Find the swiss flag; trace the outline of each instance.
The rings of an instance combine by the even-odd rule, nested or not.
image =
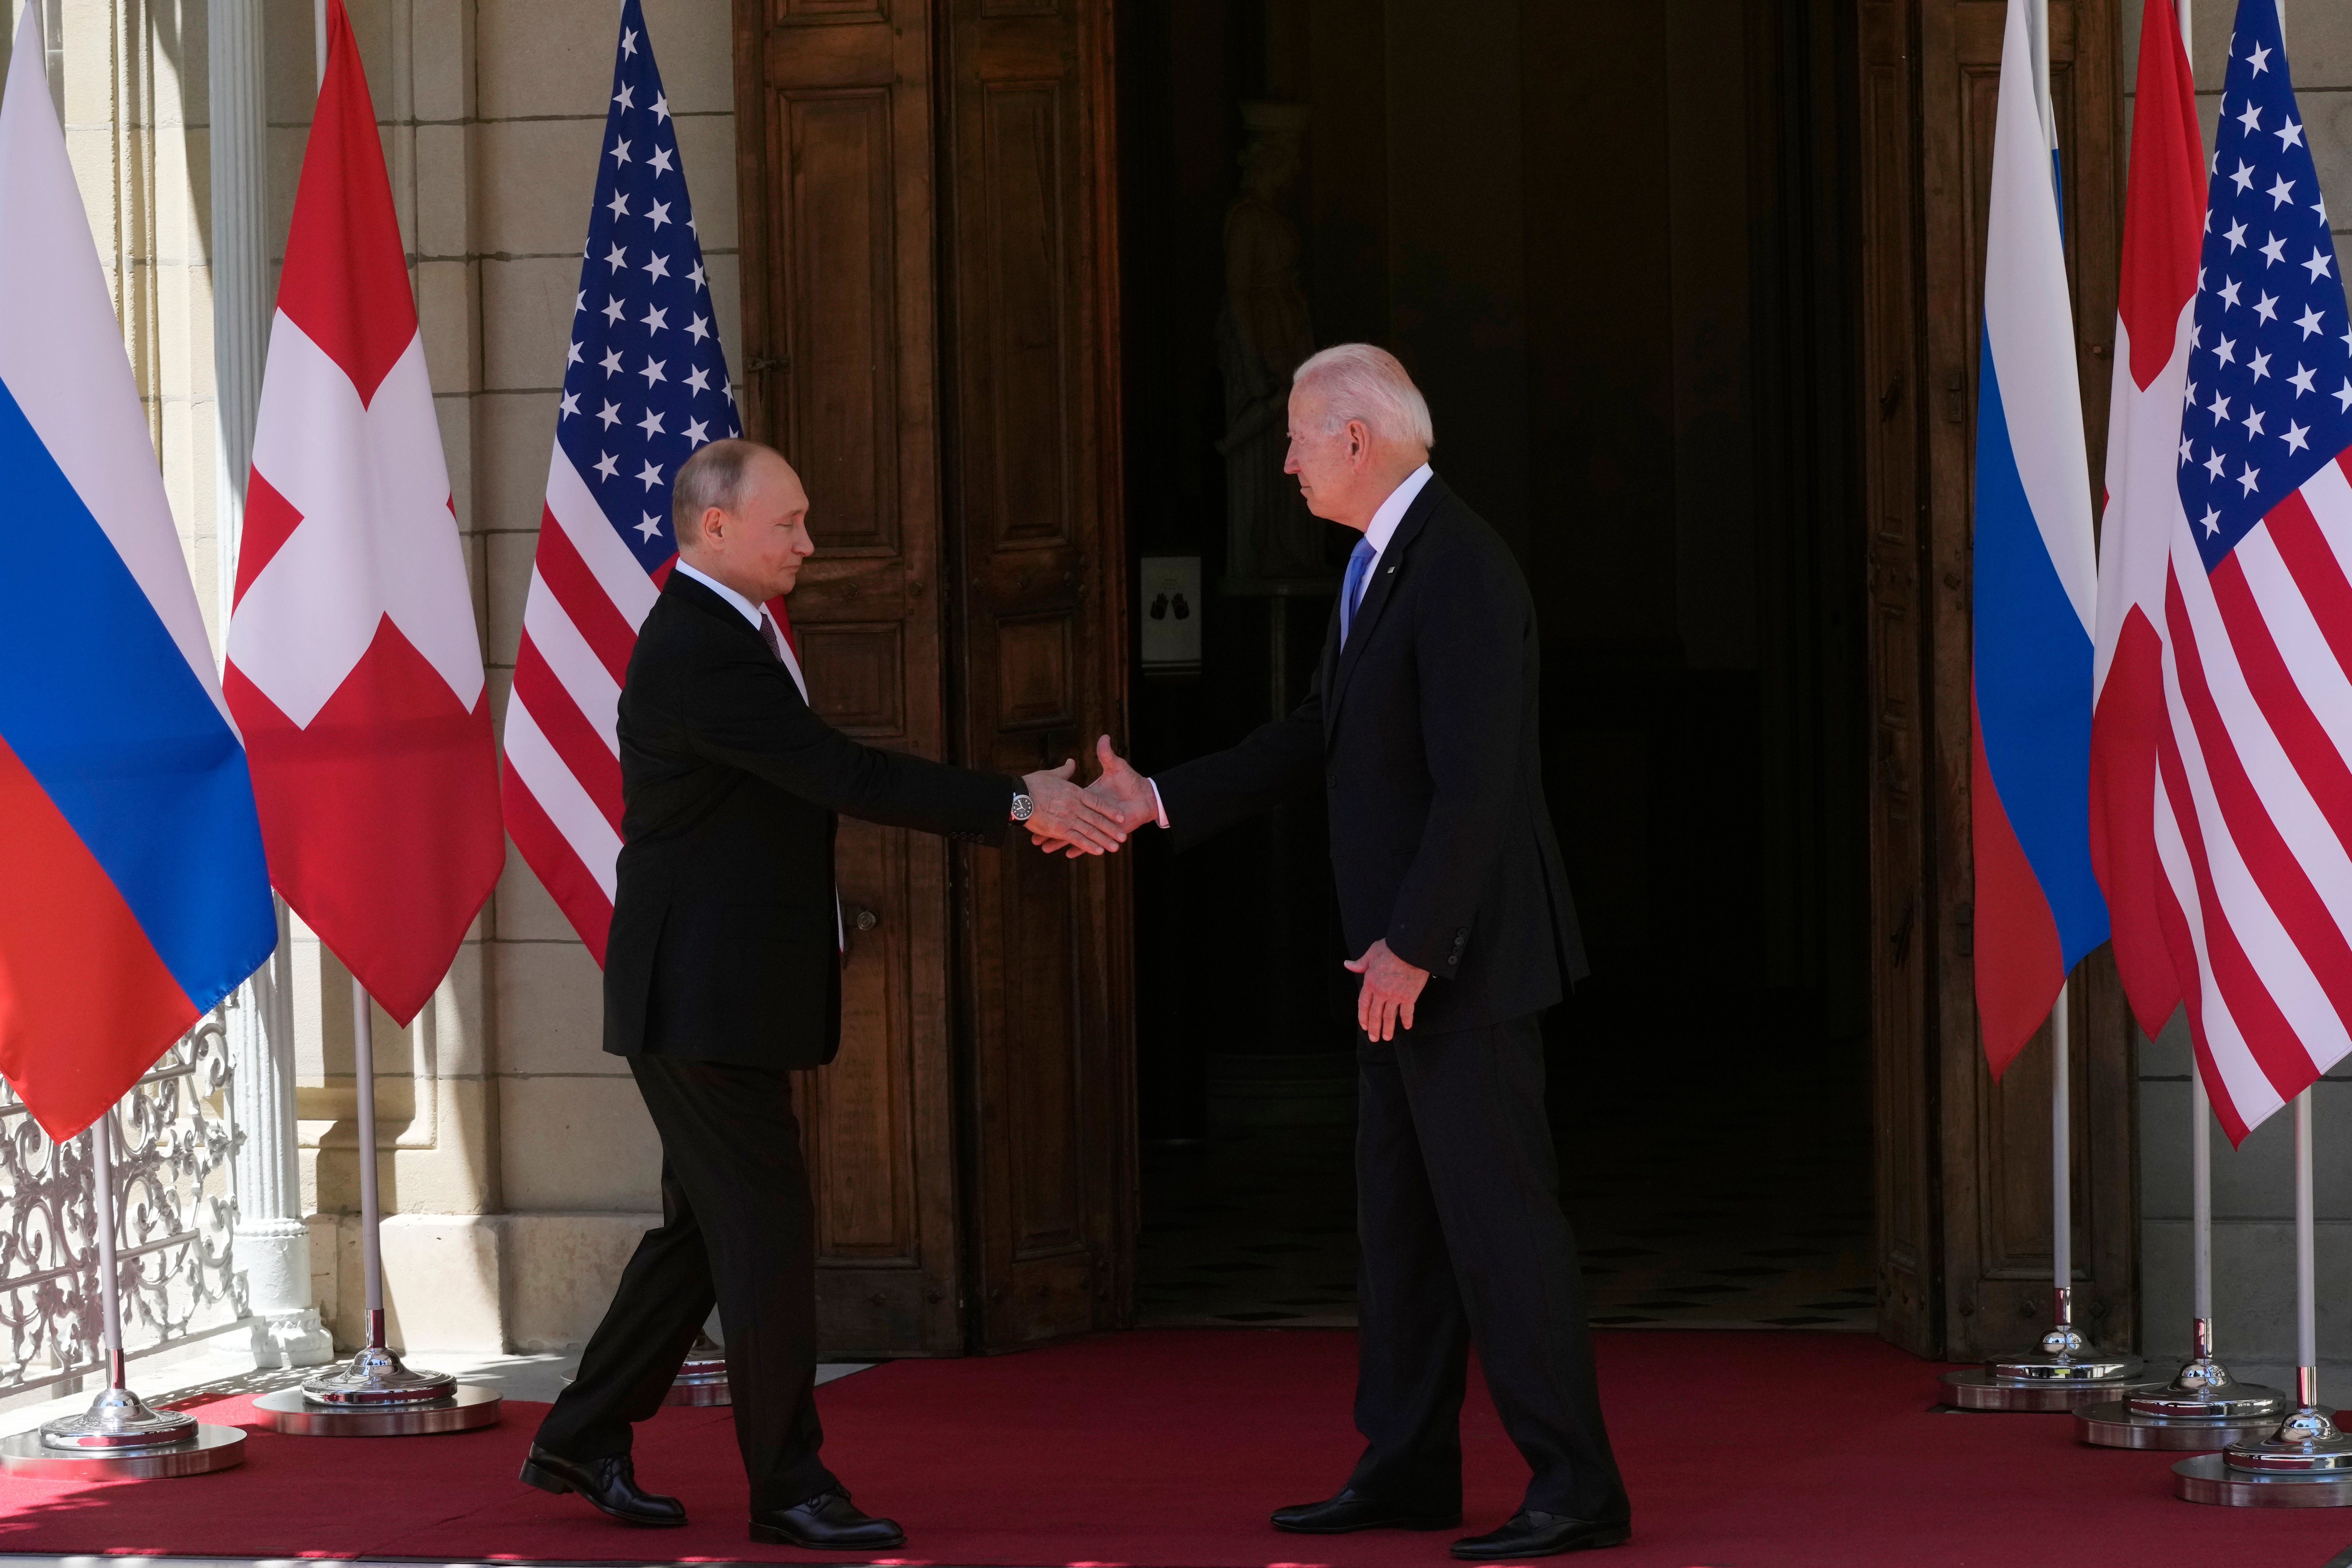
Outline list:
[[[2129,1005],[2145,1032],[2158,1034],[2183,996],[2169,936],[2184,918],[2158,861],[2156,819],[2158,744],[2168,727],[2164,678],[2164,599],[2172,540],[2187,529],[2177,476],[2206,203],[2206,171],[2189,64],[2172,0],[2148,0],[2145,6],[2129,157],[2107,447],[2106,502],[2100,540],[2090,793],[2091,856],[2111,914],[2114,954]]]
[[[362,65],[341,0],[329,0],[329,56],[298,188],[263,383],[228,643],[226,697],[247,742],[272,884],[388,1013],[405,1025],[429,999],[499,874],[504,854],[497,767],[477,625],[395,213]]]

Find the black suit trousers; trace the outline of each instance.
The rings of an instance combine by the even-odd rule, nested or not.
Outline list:
[[[736,1430],[754,1512],[793,1507],[837,1486],[819,1458],[822,1434],[813,1398],[815,1355],[814,1217],[809,1185],[784,1070],[641,1054],[627,1059],[662,1142],[664,1223],[644,1237],[583,1354],[577,1380],[562,1394],[538,1431],[538,1444],[561,1456],[582,1460],[629,1453],[632,1424],[655,1415],[715,1300],[720,1313]]]
[[[1369,1445],[1349,1484],[1358,1491],[1437,1511],[1458,1510],[1463,1492],[1459,1422],[1469,1349],[1474,1342],[1502,1423],[1533,1470],[1525,1507],[1600,1522],[1627,1520],[1630,1507],[1601,1417],[1575,1243],[1558,1200],[1557,1163],[1544,1108],[1543,1042],[1536,1016],[1488,1026],[1376,1043],[1359,1033],[1360,1369],[1355,1421]]]

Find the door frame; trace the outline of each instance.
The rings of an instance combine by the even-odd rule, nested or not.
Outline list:
[[[1878,1267],[1882,1334],[1918,1354],[1970,1358],[2012,1350],[2048,1325],[2051,1283],[2049,1037],[2046,1024],[1996,1085],[1980,1047],[1973,990],[1969,634],[1973,449],[1991,110],[2006,8],[1996,0],[1862,0],[1857,32],[1857,331],[1870,695],[1871,953]],[[2137,1338],[2137,1160],[2134,1030],[2105,946],[2078,967],[2070,996],[2076,1319],[2104,1345],[2126,1348]],[[2123,192],[2119,0],[2052,0],[2052,48],[2070,270],[2091,478],[2103,472]]]
[[[1092,630],[1071,652],[1079,745],[1087,772],[1097,729],[1128,746],[1129,599],[1122,462],[1114,3],[1104,0],[731,0],[743,358],[735,381],[746,434],[778,437],[792,416],[794,305],[782,283],[792,157],[768,122],[772,91],[800,104],[879,100],[878,141],[864,153],[890,172],[890,211],[869,208],[891,260],[898,488],[890,495],[898,551],[853,548],[814,562],[795,603],[800,633],[904,631],[903,667],[871,652],[868,671],[896,670],[903,702],[882,729],[827,715],[886,744],[975,766],[965,685],[954,351],[953,26],[1065,24],[1076,40],[1070,92],[1080,125],[1073,246],[1083,260],[1076,426],[1092,427],[1082,480],[1095,533],[1078,562]],[[988,1300],[1005,1249],[987,1246],[1002,1180],[988,1160],[982,1047],[1005,1033],[976,1016],[1003,959],[1003,936],[976,918],[972,855],[1035,855],[1017,833],[999,851],[974,850],[908,831],[843,824],[844,883],[877,868],[879,935],[852,938],[851,964],[885,965],[885,983],[861,987],[887,998],[887,1052],[861,1051],[845,1113],[871,1121],[874,1094],[891,1096],[898,1143],[887,1155],[866,1135],[853,1170],[834,1170],[827,1096],[844,1064],[795,1079],[818,1215],[819,1341],[829,1353],[953,1355],[1040,1342],[992,1328]],[[1139,1200],[1137,1154],[1131,865],[1122,855],[1070,868],[1073,917],[1091,948],[1077,970],[1076,1020],[1095,1077],[1085,1088],[1087,1263],[1080,1332],[1131,1323]],[[835,1188],[846,1213],[877,1181],[899,1188],[896,1240],[878,1248],[831,1248],[825,1221]],[[912,666],[934,658],[935,679]],[[791,49],[789,70],[769,55]]]

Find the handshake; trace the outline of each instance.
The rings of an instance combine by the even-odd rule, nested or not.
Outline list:
[[[1108,735],[1098,738],[1096,750],[1100,773],[1091,784],[1081,787],[1075,783],[1076,759],[1067,760],[1059,768],[1025,774],[1022,786],[1035,804],[1025,824],[1034,844],[1046,854],[1063,853],[1071,858],[1115,853],[1132,830],[1157,820],[1160,809],[1151,785],[1113,751]]]

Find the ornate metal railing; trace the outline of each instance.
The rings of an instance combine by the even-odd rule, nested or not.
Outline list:
[[[232,1159],[241,1135],[233,1124],[229,1089],[232,1068],[222,1010],[216,1008],[170,1049],[114,1110],[118,1156],[113,1176],[121,1225],[117,1238],[125,1351],[134,1356],[205,1336],[233,1324],[245,1313],[245,1282],[234,1267],[232,1238],[235,1217]],[[46,1135],[11,1089],[0,1081],[0,1396],[73,1379],[103,1364],[90,1158],[95,1139],[85,1133],[58,1145]]]

